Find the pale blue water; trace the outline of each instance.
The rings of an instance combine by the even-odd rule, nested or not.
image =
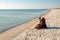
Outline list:
[[[42,14],[43,14],[43,13],[48,11],[48,9],[0,9],[0,33],[5,30],[19,24],[24,23],[24,22],[32,19]]]

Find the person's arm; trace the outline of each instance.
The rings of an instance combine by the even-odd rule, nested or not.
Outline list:
[[[41,25],[41,15],[39,18],[40,21],[39,21]]]

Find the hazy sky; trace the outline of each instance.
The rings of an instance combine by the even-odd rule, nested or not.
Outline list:
[[[0,0],[0,9],[38,9],[51,8],[60,8],[60,0]]]

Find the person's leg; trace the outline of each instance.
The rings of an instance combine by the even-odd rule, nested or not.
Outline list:
[[[47,27],[46,23],[44,26],[43,24],[43,28],[47,28]]]
[[[47,28],[47,25],[46,24],[42,24],[42,28]]]

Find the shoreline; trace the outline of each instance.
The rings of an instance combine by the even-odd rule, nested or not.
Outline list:
[[[22,25],[34,19],[40,17],[38,16],[31,19],[27,20],[26,20],[21,23],[13,25],[14,26],[10,26],[10,28],[8,28],[0,32],[0,34],[5,32],[16,27],[20,25]],[[40,16],[44,15],[49,12],[50,12],[51,9],[50,9],[47,11],[42,13]]]
[[[26,30],[28,32],[32,30],[38,22],[39,21],[38,18],[39,16],[38,16],[33,19],[24,23],[24,24],[14,26],[14,27],[0,34],[0,40],[10,40],[11,38],[11,40],[15,38],[15,37],[21,33],[25,32]],[[41,15],[45,15],[47,13],[44,13],[40,15],[41,17]]]
[[[39,29],[35,30],[34,28],[37,23],[38,25],[39,20],[38,22],[38,17],[26,23],[16,27],[17,28],[14,28],[5,32],[0,35],[0,40],[43,40],[41,39],[45,40],[49,40],[47,39],[51,40],[56,39],[54,40],[59,40],[60,38],[60,37],[59,33],[60,35],[60,30],[59,28],[58,30],[58,25],[60,29],[60,10],[60,9],[55,10],[57,9],[53,9],[49,12],[48,12],[41,16],[41,17],[45,17],[47,21],[47,25],[48,25],[53,25],[51,26],[52,27],[48,26],[49,28],[49,30],[47,29],[41,29],[37,30]],[[57,22],[58,20],[59,22]],[[56,25],[56,26],[55,27],[55,25]],[[52,28],[53,28],[53,29],[52,30]],[[56,28],[57,28],[57,29],[56,30]],[[53,38],[52,39],[52,37],[53,37]],[[59,36],[58,36],[58,35],[59,35]]]
[[[19,24],[17,24],[11,27],[6,29],[6,30],[1,31],[0,34],[5,32],[16,27],[24,24],[36,18],[38,17],[36,17],[34,18],[33,18],[29,20],[27,20]]]
[[[50,12],[52,9],[48,9],[50,10],[46,12],[39,16],[42,16]]]
[[[21,32],[25,31],[26,27],[28,29],[30,25],[34,24],[35,25],[34,23],[36,23],[38,18],[34,18],[36,19],[30,20],[30,21],[26,23],[13,28],[5,32],[0,34],[0,40],[6,40],[10,38],[10,37],[14,37],[15,36]],[[32,22],[33,22],[33,23],[32,24]],[[27,24],[28,24],[28,25],[27,26]],[[28,31],[28,30],[27,29],[27,31]]]

